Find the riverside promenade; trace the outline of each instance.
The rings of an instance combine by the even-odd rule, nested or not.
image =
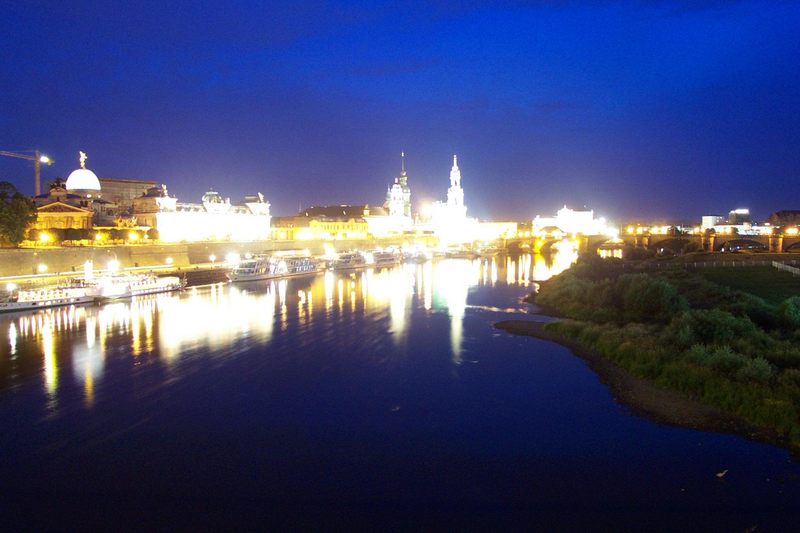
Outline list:
[[[163,244],[135,244],[111,246],[81,246],[13,248],[0,249],[0,278],[17,277],[36,278],[56,274],[61,275],[82,274],[86,261],[93,261],[95,269],[103,269],[114,260],[120,269],[143,269],[186,270],[201,265],[222,263],[231,254],[239,255],[291,250],[306,250],[315,255],[325,254],[325,244],[333,246],[337,252],[352,249],[372,249],[380,247],[408,245],[433,245],[429,238],[404,237],[389,239],[337,240],[333,241],[312,240],[294,241],[210,242]]]

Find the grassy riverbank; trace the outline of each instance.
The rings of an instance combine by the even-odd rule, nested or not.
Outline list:
[[[712,282],[701,274],[679,268],[655,273],[625,274],[616,261],[591,257],[581,259],[574,267],[544,283],[533,301],[564,319],[542,326],[548,337],[576,344],[601,356],[636,377],[704,403],[740,419],[787,443],[795,450],[800,449],[800,297],[794,296],[781,300],[773,286],[770,300]]]

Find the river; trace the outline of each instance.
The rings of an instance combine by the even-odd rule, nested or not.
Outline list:
[[[144,528],[166,524],[203,529],[270,521],[288,527],[442,527],[598,530],[780,530],[800,518],[800,469],[785,450],[737,437],[658,424],[621,406],[583,361],[559,345],[494,330],[493,322],[525,316],[529,307],[520,300],[534,288],[531,279],[544,279],[569,265],[572,257],[520,257],[470,261],[453,259],[381,270],[235,285],[217,285],[109,304],[0,316],[0,506],[6,523],[42,528],[125,524]]]

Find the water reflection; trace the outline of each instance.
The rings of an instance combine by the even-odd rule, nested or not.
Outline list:
[[[576,253],[563,251],[550,255],[498,256],[473,260],[451,259],[343,274],[331,272],[316,277],[232,285],[222,284],[190,289],[180,294],[155,295],[99,306],[57,308],[30,314],[6,315],[0,319],[0,331],[6,331],[7,342],[0,344],[0,392],[13,383],[41,373],[45,394],[54,402],[66,376],[83,389],[86,405],[92,405],[104,375],[108,373],[109,358],[125,358],[163,365],[169,370],[185,354],[200,353],[208,357],[227,357],[239,341],[267,345],[276,334],[300,327],[310,330],[343,326],[359,327],[358,321],[368,317],[372,320],[386,319],[385,330],[398,348],[407,343],[412,313],[446,314],[448,320],[451,358],[454,365],[462,362],[465,339],[464,321],[467,314],[470,290],[477,286],[509,285],[526,287],[564,270],[575,260]]]

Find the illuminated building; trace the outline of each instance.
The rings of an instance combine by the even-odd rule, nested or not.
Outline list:
[[[86,167],[87,156],[84,152],[80,152],[80,167],[72,172],[65,181],[61,179],[57,179],[52,182],[47,193],[37,196],[33,199],[37,209],[37,220],[34,225],[34,229],[42,230],[51,229],[74,229],[89,230],[95,225],[108,223],[118,215],[118,205],[103,198],[101,191],[101,184],[95,173]]]
[[[161,187],[151,187],[144,195],[133,200],[134,214],[139,225],[155,228],[158,233],[158,239],[163,242],[232,241],[251,241],[266,240],[270,238],[270,205],[259,192],[257,196],[246,197],[240,205],[232,205],[229,198],[224,199],[215,191],[208,191],[202,198],[202,204],[179,203],[176,198],[170,197],[166,188],[163,184]]]
[[[383,212],[372,210],[364,216],[368,226],[368,232],[375,237],[383,237],[402,234],[407,231],[411,231],[413,227],[413,222],[411,215],[410,189],[407,182],[407,174],[404,161],[404,153],[401,153],[401,171],[399,176],[395,178],[393,185],[388,188]]]
[[[33,225],[33,229],[39,230],[58,229],[75,229],[90,230],[92,227],[93,211],[84,207],[79,207],[59,200],[55,200],[41,206],[37,210],[37,218]]]
[[[147,193],[148,190],[158,185],[156,181],[113,178],[106,178],[100,177],[99,182],[101,186],[103,198],[108,201],[115,203],[122,210],[133,213],[133,200]]]
[[[701,231],[712,231],[717,234],[727,235],[731,234],[748,235],[771,235],[775,228],[769,223],[760,226],[752,224],[749,209],[741,209],[735,209],[730,211],[727,220],[723,217],[714,215],[702,217]]]
[[[453,165],[450,172],[450,186],[447,193],[447,202],[436,202],[432,205],[431,216],[431,225],[433,230],[443,244],[467,243],[475,240],[477,220],[466,217],[467,207],[464,202],[464,191],[461,185],[461,173],[457,163],[457,156],[453,155]]]
[[[382,208],[363,204],[356,205],[315,206],[307,208],[293,217],[275,217],[272,232],[272,237],[277,240],[315,240],[362,239],[369,236],[369,226],[367,219],[371,216],[386,217],[388,213]]]
[[[86,194],[91,198],[91,194],[100,194],[101,187],[98,177],[89,169],[87,169],[85,164],[87,157],[86,153],[80,151],[80,163],[81,167],[73,171],[67,178],[65,188],[68,190]]]
[[[500,239],[504,239],[516,237],[518,233],[518,223],[514,222],[497,222],[479,221],[476,226],[476,232],[474,240],[479,241],[488,242]]]
[[[749,209],[743,208],[730,210],[727,221],[729,225],[734,225],[751,224],[752,222],[750,215]]]
[[[408,178],[405,166],[404,151],[401,154],[401,170],[400,175],[396,178],[393,186],[388,189],[384,207],[389,210],[390,215],[393,213],[392,204],[394,204],[394,212],[395,216],[404,216],[411,220],[411,191],[408,185]]]
[[[717,215],[706,215],[702,216],[701,223],[701,230],[705,231],[710,229],[725,222],[725,217]]]
[[[568,208],[566,205],[558,211],[555,217],[541,217],[537,215],[532,222],[532,231],[534,235],[541,236],[546,234],[550,236],[558,237],[557,232],[563,235],[572,234],[595,235],[608,235],[617,233],[617,231],[609,226],[604,218],[594,219],[594,210],[575,210]]]

